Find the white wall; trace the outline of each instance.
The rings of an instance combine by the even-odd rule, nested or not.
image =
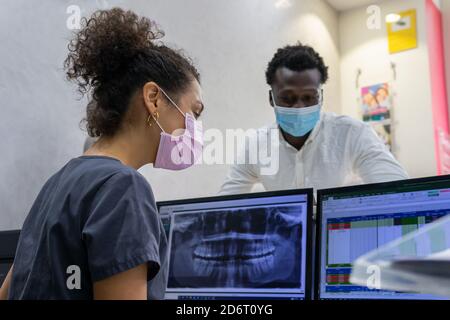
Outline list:
[[[0,127],[1,146],[0,171],[0,229],[19,228],[41,186],[51,174],[66,163],[68,159],[80,153],[85,136],[78,126],[83,114],[83,101],[77,101],[73,89],[64,80],[62,65],[65,58],[68,32],[65,26],[67,1],[50,1],[32,2],[25,0],[2,1],[0,13],[0,101],[1,108]]]
[[[389,56],[388,50],[386,25],[383,20],[381,30],[369,30],[366,26],[367,15],[366,7],[341,13],[339,30],[341,35],[340,40],[342,100],[342,113],[360,118],[357,99],[360,93],[355,87],[355,77],[357,68],[361,68],[360,87],[387,81],[392,82],[395,91],[394,106],[394,116],[396,120],[394,137],[396,144],[396,156],[412,177],[436,175],[436,168],[432,119],[430,77],[428,55],[426,40],[426,31],[425,8],[423,0],[388,0],[377,3],[381,8],[383,16],[392,12],[397,12],[414,8],[417,9],[418,33],[418,48]],[[397,74],[397,80],[394,82],[390,66],[391,61],[396,64]]]
[[[70,33],[66,28],[66,8],[73,4],[80,6],[83,14],[88,14],[100,6],[120,6],[132,9],[157,21],[166,32],[166,40],[182,48],[195,59],[201,72],[206,108],[203,120],[206,128],[245,128],[258,127],[275,119],[267,101],[268,91],[264,77],[265,67],[277,48],[300,40],[316,47],[330,66],[330,83],[325,89],[326,109],[338,112],[341,108],[338,41],[338,16],[323,0],[295,0],[292,7],[275,9],[275,0],[138,0],[134,1],[50,0],[45,1],[3,0],[0,12],[0,99],[2,107],[0,122],[0,134],[2,138],[2,156],[0,162],[0,230],[20,228],[31,205],[44,182],[71,158],[81,154],[85,134],[78,125],[83,115],[86,101],[76,99],[75,87],[65,81],[62,66]],[[226,165],[200,167],[177,173],[157,171],[149,167],[143,168],[142,173],[149,179],[158,200],[212,195],[216,193],[227,172]]]

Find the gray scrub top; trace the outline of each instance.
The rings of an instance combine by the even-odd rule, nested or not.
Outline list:
[[[167,240],[150,185],[140,173],[116,159],[104,156],[82,156],[71,160],[47,181],[34,203],[25,221],[21,232],[15,259],[9,295],[9,299],[93,299],[93,283],[130,269],[144,263],[148,263],[148,299],[160,299],[164,298],[167,276]]]

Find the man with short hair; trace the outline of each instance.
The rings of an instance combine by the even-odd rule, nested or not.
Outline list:
[[[337,187],[352,183],[355,177],[362,183],[372,183],[406,179],[408,175],[368,124],[348,117],[322,111],[322,87],[328,79],[328,69],[320,55],[311,47],[299,43],[279,49],[269,63],[266,73],[267,84],[271,87],[269,94],[269,101],[274,110],[277,123],[258,129],[258,135],[250,139],[260,139],[258,145],[270,144],[270,132],[276,129],[277,137],[275,145],[271,144],[271,149],[278,148],[278,170],[270,174],[264,173],[264,165],[259,161],[233,165],[221,189],[219,194],[233,194],[250,192],[256,183],[261,183],[267,191],[311,187],[318,189]],[[239,159],[249,159],[249,143],[242,152]]]

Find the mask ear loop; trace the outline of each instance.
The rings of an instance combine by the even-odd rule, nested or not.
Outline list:
[[[273,105],[274,107],[278,107],[275,101],[274,94],[273,95],[273,90],[270,90],[270,92],[272,99]]]
[[[159,119],[159,113],[156,111],[153,115],[151,114],[150,113],[147,119],[147,124],[151,127],[152,125],[151,120],[153,117],[153,119],[158,126],[161,130],[163,132],[165,132],[157,120]]]
[[[323,104],[323,88],[321,87],[317,90],[319,90],[319,104],[322,108]]]
[[[183,117],[187,117],[185,115],[175,102],[168,96],[162,88],[160,88],[161,92],[163,92],[163,93],[166,97],[177,109],[183,116]]]
[[[162,127],[159,123],[158,121],[159,115],[160,114],[156,111],[153,115],[151,114],[150,113],[147,119],[147,123],[150,127],[152,126],[151,122],[151,118],[153,118],[156,124],[157,124],[161,131],[165,133],[164,129]],[[177,109],[183,116],[184,117],[186,118],[185,114],[184,114],[178,106],[165,92],[161,87],[160,89],[166,97]]]

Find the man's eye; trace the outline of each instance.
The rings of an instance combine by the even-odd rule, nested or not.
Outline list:
[[[291,105],[295,104],[295,99],[291,97],[281,97],[281,101],[285,104],[287,105]]]
[[[306,104],[317,104],[319,99],[317,96],[304,96],[302,99],[302,101]]]

